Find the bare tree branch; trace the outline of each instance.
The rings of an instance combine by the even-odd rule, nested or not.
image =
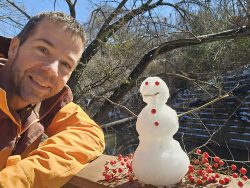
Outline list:
[[[127,23],[131,20],[136,16],[144,13],[157,7],[161,6],[165,6],[176,7],[176,6],[170,3],[163,3],[163,0],[159,0],[152,4],[145,4],[144,4],[138,8],[131,10],[129,13],[122,17],[117,21],[110,25],[109,24],[105,22],[105,24],[100,30],[97,35],[96,39],[92,41],[90,45],[86,48],[80,60],[80,62],[77,66],[76,71],[74,71],[68,83],[71,87],[73,92],[75,91],[75,86],[78,84],[76,84],[79,80],[82,75],[82,71],[85,67],[88,62],[98,51],[102,43],[105,43],[110,37],[114,33],[120,29]],[[112,19],[115,15],[117,15],[122,7],[126,2],[126,0],[124,0],[119,4],[119,8],[118,8],[112,13],[108,19]],[[152,2],[148,1],[148,3]]]
[[[77,0],[75,0],[75,1],[73,4],[71,0],[66,0],[66,2],[68,5],[70,11],[70,15],[74,18],[76,18],[75,3],[76,5]]]
[[[237,38],[250,35],[250,29],[245,28],[247,27],[241,27],[243,28],[234,29],[225,31],[218,33],[200,36],[196,38],[184,39],[182,39],[171,41],[166,42],[157,47],[156,47],[148,52],[148,53],[144,55],[140,61],[130,74],[126,80],[130,80],[130,82],[121,84],[114,92],[109,99],[114,102],[116,102],[120,100],[135,84],[137,79],[140,75],[152,61],[154,59],[160,55],[175,49],[187,46],[198,45],[198,44],[207,43],[215,41]],[[104,104],[100,110],[94,117],[98,122],[102,119],[98,119],[105,113],[111,109],[110,103],[106,102]]]
[[[20,12],[27,18],[29,19],[32,17],[30,16],[24,11],[13,2],[9,0],[5,0],[14,7]]]

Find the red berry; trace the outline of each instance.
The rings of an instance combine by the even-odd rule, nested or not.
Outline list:
[[[223,185],[225,184],[225,180],[224,179],[220,179],[219,182],[222,186]]]
[[[236,184],[240,187],[243,187],[243,183],[240,181]]]
[[[118,161],[122,161],[123,157],[118,157]]]
[[[205,175],[203,175],[202,180],[206,180],[205,181],[209,178]]]
[[[192,176],[191,178],[190,176],[189,181],[193,183],[194,182],[194,178]]]
[[[214,162],[218,163],[220,160],[221,159],[217,156],[216,156],[213,158]]]
[[[107,174],[105,176],[105,180],[107,181],[111,180],[112,176]]]
[[[238,174],[237,173],[233,173],[232,176],[232,177],[237,178],[238,178]]]
[[[121,162],[121,165],[124,166],[126,164],[123,162]]]
[[[215,180],[214,177],[209,177],[208,180],[209,182],[213,182]]]
[[[116,164],[116,161],[112,160],[114,161],[110,161],[111,166],[112,165]]]
[[[108,171],[109,169],[109,167],[107,166],[105,166],[105,171]]]
[[[207,158],[202,158],[202,163],[208,163],[209,162]]]
[[[156,109],[152,109],[151,112],[153,114],[157,113],[156,112]]]
[[[118,172],[121,173],[123,172],[122,168],[118,168]]]
[[[157,86],[160,84],[157,80],[155,83],[156,87]]]
[[[226,163],[222,160],[219,161],[220,166],[222,166]]]
[[[191,173],[194,171],[194,167],[191,165],[189,165],[189,169],[188,172]]]
[[[150,83],[146,82],[145,81],[145,85],[148,85]]]
[[[204,163],[204,165],[206,168],[211,167],[209,168],[213,167],[208,163]]]
[[[119,153],[118,158],[122,158],[122,154],[120,154]]]
[[[201,169],[197,171],[197,175],[202,176],[203,175],[203,171]]]
[[[237,166],[233,164],[232,163],[231,168],[234,172],[237,168]]]
[[[202,185],[202,180],[198,179],[196,182],[197,185]]]
[[[125,157],[124,160],[124,162],[127,162],[128,161],[128,157]]]
[[[200,164],[200,162],[197,158],[195,161],[194,159],[194,164],[196,165]]]
[[[189,165],[189,167],[187,168],[194,170],[194,169],[193,165]]]
[[[154,123],[155,126],[159,126],[159,124],[157,121],[155,122]]]
[[[219,166],[219,164],[217,163],[215,163],[213,164],[214,168],[218,168]]]
[[[226,177],[224,179],[225,183],[229,183],[230,182],[230,178]]]
[[[247,181],[248,179],[249,178],[245,175],[241,177],[244,181]]]
[[[244,175],[248,172],[247,171],[243,166],[240,170],[240,172],[243,176]]]
[[[197,149],[196,152],[196,154],[201,154],[201,150],[199,149]]]
[[[115,174],[117,171],[118,170],[114,169],[111,171]]]
[[[206,170],[207,173],[212,173],[213,171],[214,170],[210,167],[209,166]]]
[[[220,175],[216,173],[215,176],[215,178],[219,178],[220,176]]]
[[[203,157],[205,158],[209,158],[209,154],[207,152],[203,152]]]

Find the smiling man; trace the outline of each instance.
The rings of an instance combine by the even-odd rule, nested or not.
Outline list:
[[[99,156],[104,151],[104,138],[103,133],[99,126],[92,120],[88,116],[79,106],[72,102],[72,94],[69,88],[66,84],[79,61],[84,48],[85,40],[84,32],[81,26],[71,17],[59,12],[49,12],[40,14],[30,19],[18,36],[13,38],[10,44],[7,58],[0,58],[1,62],[0,73],[0,187],[16,187],[20,188],[35,187],[60,187],[89,162]],[[41,144],[41,138],[44,132],[48,135],[48,139]]]

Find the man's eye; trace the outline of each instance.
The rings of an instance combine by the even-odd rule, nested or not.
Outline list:
[[[49,52],[47,48],[41,46],[39,47],[38,48],[38,49],[41,53],[46,54],[50,53]]]
[[[67,68],[67,69],[71,69],[71,65],[69,63],[65,62],[61,62],[63,66]]]

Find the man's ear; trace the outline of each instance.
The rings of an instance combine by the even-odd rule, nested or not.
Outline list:
[[[8,59],[14,59],[16,57],[19,47],[20,41],[18,37],[14,37],[11,41],[8,53]]]

